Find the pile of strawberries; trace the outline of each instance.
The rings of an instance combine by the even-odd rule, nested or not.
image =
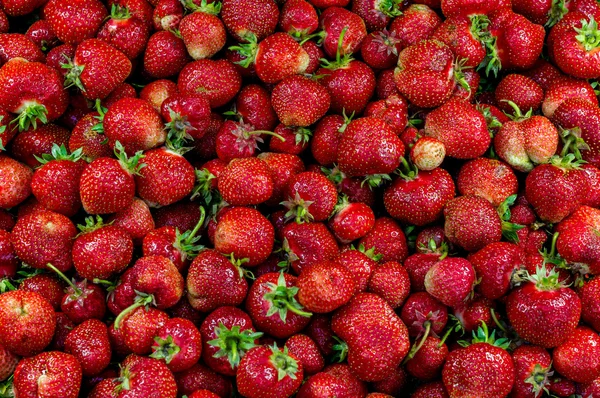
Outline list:
[[[600,75],[600,4],[593,0],[362,0],[0,0],[0,397],[37,398],[218,398],[386,398],[475,398],[600,397],[600,111],[597,88]]]

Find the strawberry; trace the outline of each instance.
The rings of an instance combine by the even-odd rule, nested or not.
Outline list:
[[[18,287],[20,290],[31,291],[39,294],[51,304],[55,311],[59,311],[64,294],[64,283],[60,280],[48,274],[35,274],[24,279]]]
[[[33,177],[33,172],[29,167],[17,161],[6,155],[0,154],[0,169],[2,172],[0,175],[0,208],[8,209],[16,206],[29,197],[32,191],[31,185]]]
[[[275,1],[271,0],[246,0],[242,1],[226,0],[222,2],[221,18],[228,32],[236,40],[241,42],[248,41],[253,35],[258,42],[274,32],[277,26],[279,15],[279,10]]]
[[[53,308],[43,297],[36,293],[20,290],[16,290],[0,294],[0,345],[14,354],[21,356],[31,356],[39,353],[51,343],[56,324],[56,317]]]
[[[409,346],[408,333],[406,327],[388,304],[377,295],[369,293],[359,293],[348,304],[334,314],[332,321],[332,330],[348,344],[348,363],[352,371],[359,379],[367,381],[378,381],[384,379],[394,371],[408,352]],[[395,343],[392,347],[387,343],[393,339]]]
[[[155,224],[147,204],[140,199],[134,198],[131,204],[127,207],[111,216],[108,221],[113,225],[121,228],[129,234],[136,245],[142,242],[143,237],[155,228]]]
[[[405,129],[408,121],[408,116],[407,112],[408,102],[401,95],[389,95],[386,99],[369,103],[365,109],[364,116],[372,116],[380,118],[385,121],[399,134]]]
[[[478,0],[441,0],[440,3],[444,16],[448,18],[459,15],[460,16],[470,16],[474,14],[487,14],[496,9],[502,9],[508,7],[510,8],[510,3],[504,0],[497,0],[489,2]]]
[[[227,255],[233,255],[234,258],[245,262],[247,266],[256,266],[265,260],[271,253],[274,241],[274,229],[271,223],[261,213],[254,209],[245,207],[237,207],[232,209],[222,216],[218,222],[215,234],[215,250]]]
[[[368,283],[368,291],[379,295],[394,309],[398,308],[404,303],[410,292],[410,279],[407,271],[399,262],[391,261],[382,264],[373,271]]]
[[[105,138],[102,122],[106,111],[98,102],[97,105],[98,111],[86,113],[77,123],[74,127],[68,140],[68,148],[72,153],[80,149],[82,153],[82,158],[89,162],[101,157],[111,157],[112,151]]]
[[[257,340],[263,333],[256,332],[248,315],[241,310],[235,307],[225,306],[221,306],[206,317],[200,328],[203,343],[202,352],[203,361],[212,369],[228,376],[235,376],[240,360],[246,353],[250,349],[256,346]]]
[[[5,15],[14,16],[26,15],[32,12],[36,9],[44,5],[47,2],[44,0],[8,0],[3,3],[3,8]]]
[[[10,241],[11,234],[8,231],[0,230],[0,277],[14,277],[17,272],[18,261],[11,242]]]
[[[447,18],[437,26],[431,37],[431,39],[440,41],[447,45],[455,55],[457,59],[464,60],[464,67],[476,67],[483,61],[486,55],[486,50],[483,44],[480,42],[477,30],[476,19],[472,22],[467,16],[453,16]]]
[[[531,345],[523,345],[514,350],[512,357],[515,368],[515,383],[512,394],[516,397],[529,397],[536,398],[542,396],[543,391],[547,389],[550,382],[549,377],[553,372],[550,372],[551,366],[551,358],[548,352],[542,347]]]
[[[97,38],[110,44],[125,55],[131,60],[137,58],[143,51],[150,35],[148,26],[141,20],[131,15],[130,11],[125,7],[115,4],[112,5],[110,17],[104,24],[98,33]]]
[[[433,33],[442,21],[435,11],[426,5],[420,4],[411,4],[409,7],[402,11],[401,15],[394,19],[390,26],[390,31],[396,35],[403,47],[408,47],[430,38]]]
[[[429,171],[419,171],[411,168],[403,158],[404,170],[399,178],[394,181],[384,192],[384,204],[387,211],[394,218],[402,222],[422,226],[433,222],[440,218],[447,202],[454,198],[455,187],[451,176],[446,170],[439,168]]]
[[[182,3],[177,0],[158,0],[153,11],[153,26],[156,31],[162,31],[160,30],[170,31],[178,28],[180,22],[184,15],[184,8]]]
[[[581,206],[569,216],[559,223],[556,229],[558,236],[556,243],[557,250],[561,257],[571,264],[573,268],[583,274],[590,273],[595,275],[600,273],[600,257],[596,248],[600,241],[600,237],[597,232],[600,230],[600,210],[592,208],[588,206]]]
[[[4,64],[0,70],[0,107],[18,116],[12,121],[17,124],[19,131],[27,130],[31,125],[35,129],[39,120],[43,124],[56,119],[64,113],[68,104],[68,95],[62,86],[62,80],[58,72],[39,62],[29,62],[21,58],[16,58]]]
[[[237,263],[233,263],[224,256],[213,250],[204,250],[193,260],[189,268],[186,280],[187,297],[191,305],[197,310],[204,312],[210,312],[222,305],[238,305],[242,303],[248,291],[248,284],[244,277],[244,271]]]
[[[33,42],[38,46],[40,50],[46,52],[60,44],[59,41],[47,20],[38,20],[29,26],[25,35]]]
[[[480,157],[469,161],[462,166],[458,174],[457,183],[458,192],[462,195],[475,195],[487,199],[493,206],[498,207],[510,196],[516,194],[518,189],[518,181],[516,176],[510,167],[506,164],[498,160]]]
[[[508,296],[506,309],[509,322],[520,337],[534,344],[547,348],[557,347],[561,344],[573,333],[580,317],[581,309],[581,301],[575,293],[558,280],[559,275],[553,268],[548,274],[545,265],[536,269],[536,275],[529,275],[529,281],[519,288],[512,291]]]
[[[158,79],[160,80],[155,80],[147,84],[139,93],[139,98],[149,102],[153,106],[156,111],[161,112],[162,103],[168,98],[178,94],[177,84],[170,80],[164,79]]]
[[[280,397],[291,397],[301,385],[304,373],[302,364],[294,355],[289,353],[287,348],[279,349],[275,343],[272,347],[268,346],[260,346],[250,349],[241,360],[236,377],[236,383],[239,391],[244,397],[253,398],[265,397],[270,395]],[[276,372],[277,378],[273,377]]]
[[[271,97],[273,108],[279,119],[285,126],[296,126],[305,127],[315,123],[329,110],[330,98],[328,90],[315,81],[302,76],[291,76],[284,79],[276,85],[272,92]]]
[[[96,223],[92,217],[86,218],[86,225],[78,225],[81,232],[76,238],[73,244],[72,255],[74,266],[78,274],[82,277],[90,279],[106,279],[124,270],[132,259],[133,247],[132,239],[126,230],[118,226],[110,224],[104,224],[100,216],[96,216]]]
[[[281,9],[279,19],[279,26],[281,30],[297,38],[304,38],[316,31],[319,25],[318,15],[314,7],[308,2],[304,0],[292,0],[284,3]]]
[[[199,93],[204,94],[209,101],[213,109],[224,105],[233,99],[240,90],[241,84],[241,76],[232,63],[226,60],[214,60],[204,59],[189,63],[182,69],[177,82],[179,91],[184,94],[190,94]]]
[[[277,117],[271,103],[271,95],[263,86],[256,84],[248,84],[242,88],[236,98],[235,107],[237,114],[241,117],[243,122],[252,125],[257,130],[271,131],[275,128],[277,121]]]
[[[55,124],[47,124],[34,128],[32,124],[28,129],[18,133],[11,142],[11,153],[15,159],[20,161],[33,168],[34,167],[40,166],[40,162],[35,157],[41,157],[45,154],[51,154],[52,148],[54,144],[61,145],[66,145],[69,140],[70,135],[68,130]],[[18,130],[15,127],[14,131]]]
[[[135,192],[135,181],[133,175],[144,165],[139,163],[143,155],[140,151],[129,159],[125,153],[123,146],[117,141],[115,145],[117,159],[105,157],[97,159],[85,167],[80,180],[80,193],[83,207],[89,214],[100,214],[115,213],[123,210],[130,206],[133,200]]]
[[[445,224],[444,227],[446,236],[450,242],[459,246],[466,250],[471,252],[479,250],[491,243],[500,241],[502,237],[502,232],[503,228],[502,221],[495,208],[486,200],[477,196],[460,196],[449,201],[444,209]]]
[[[76,358],[72,355],[57,351],[48,351],[29,358],[22,359],[15,370],[13,382],[14,396],[27,397],[49,395],[59,396],[66,398],[78,398],[82,379],[82,371],[81,366]]]
[[[256,130],[252,125],[242,122],[236,122],[229,120],[223,123],[219,129],[216,138],[216,153],[219,159],[228,163],[236,158],[245,158],[254,156],[258,147],[258,143],[264,142],[261,134],[273,135],[283,140],[285,139],[278,134],[261,130]]]
[[[506,349],[510,343],[505,339],[496,339],[494,330],[490,336],[487,326],[483,325],[473,336],[472,344],[455,350],[450,353],[442,371],[443,382],[450,396],[461,396],[494,397],[507,396],[511,391],[514,381],[514,366],[512,358]],[[488,376],[485,383],[481,383],[480,374],[483,370]]]
[[[176,372],[188,369],[200,360],[202,348],[202,344],[200,332],[192,322],[186,319],[178,318],[171,318],[158,330],[152,347],[153,353],[149,356],[156,359],[164,360],[168,367],[172,372]]]
[[[525,183],[525,196],[536,212],[541,220],[554,223],[561,221],[581,205],[587,192],[585,176],[579,167],[579,162],[574,161],[574,157],[571,153],[563,158],[555,156],[550,159],[550,163],[537,166],[527,176]],[[550,191],[548,187],[554,188]]]
[[[586,326],[581,326],[576,328],[572,334],[561,344],[553,350],[552,358],[554,367],[560,374],[578,383],[591,383],[600,376],[600,338],[596,332]]]
[[[88,397],[93,398],[98,398],[113,397],[117,398],[134,397],[148,397],[160,390],[161,397],[168,398],[175,398],[177,395],[177,386],[174,376],[163,362],[153,358],[144,357],[133,354],[124,359],[121,365],[119,377],[105,379],[95,386]]]
[[[319,23],[322,30],[323,44],[323,48],[326,54],[331,57],[350,55],[360,50],[361,43],[367,35],[367,30],[362,16],[354,12],[349,11],[341,7],[330,7],[323,11],[319,18]],[[361,7],[360,1],[353,4],[353,11]],[[384,24],[378,27],[380,29],[385,28]]]
[[[245,307],[256,328],[277,338],[287,338],[303,329],[308,323],[312,314],[303,310],[302,306],[295,300],[299,290],[297,286],[297,278],[289,274],[282,273],[267,273],[257,278],[251,287],[246,298]]]
[[[471,104],[463,100],[457,98],[453,98],[428,114],[425,121],[425,135],[436,138],[444,144],[447,156],[462,159],[471,159],[476,158],[484,154],[488,148],[491,141],[484,116]]]
[[[231,381],[223,376],[216,373],[200,363],[198,363],[191,368],[185,371],[179,372],[177,376],[177,384],[179,392],[185,394],[191,394],[195,391],[201,389],[207,389],[215,393],[220,396],[229,396],[232,392],[232,385]]]
[[[331,214],[337,202],[337,191],[333,183],[320,173],[310,172],[304,172],[294,175],[289,179],[285,193],[288,200],[282,203],[288,210],[285,217],[289,219],[295,218],[296,222],[304,222],[313,221],[317,222],[326,220]]]
[[[408,327],[408,332],[411,337],[419,337],[429,333],[436,335],[440,334],[445,328],[448,318],[448,311],[446,307],[431,295],[426,292],[417,292],[410,295],[405,302],[402,308],[400,316],[402,320]],[[426,332],[428,328],[431,332]]]
[[[322,261],[329,260],[335,260],[339,254],[339,249],[334,237],[323,223],[314,222],[310,222],[299,224],[294,222],[286,224],[281,233],[283,238],[282,247],[285,254],[285,259],[283,263],[287,266],[291,266],[298,275],[302,270]]]
[[[594,78],[600,75],[600,63],[595,55],[600,44],[594,39],[598,31],[598,27],[595,20],[578,11],[573,11],[564,16],[562,20],[553,27],[548,36],[547,43],[550,57],[559,68],[563,72],[574,77],[586,79],[589,78]]]
[[[430,380],[434,379],[440,375],[443,366],[448,355],[448,348],[444,342],[438,338],[433,336],[424,336],[422,341],[417,344],[411,351],[407,357],[406,369],[410,375],[420,380]]]
[[[426,291],[431,295],[447,306],[454,307],[467,300],[472,293],[475,281],[475,271],[472,264],[468,261],[462,258],[445,258],[432,266],[427,273],[424,280]]]
[[[326,261],[317,263],[310,267],[303,269],[299,276],[297,281],[298,291],[298,301],[308,311],[319,313],[326,313],[331,312],[347,303],[353,295],[355,288],[355,282],[352,274],[343,266],[338,263]]]
[[[582,305],[582,312],[581,316],[582,320],[594,328],[596,331],[600,330],[600,278],[595,278],[590,281],[585,283],[578,293],[580,297]]]
[[[177,75],[191,60],[184,43],[182,39],[173,33],[165,30],[156,32],[148,39],[143,59],[143,68],[145,73],[151,77],[161,79]]]
[[[285,344],[285,348],[287,348],[289,353],[297,357],[302,364],[304,371],[308,376],[320,372],[324,366],[324,359],[316,343],[308,336],[304,334],[296,334],[288,339]]]
[[[31,62],[39,62],[44,63],[45,59],[44,54],[36,45],[28,36],[22,34],[12,33],[7,34],[0,34],[0,47],[3,53],[0,57],[0,63],[3,64],[11,59],[19,57]]]
[[[128,155],[132,155],[137,151],[155,148],[165,142],[166,136],[163,123],[159,115],[149,103],[143,100],[135,98],[123,98],[112,105],[104,117],[103,125],[105,134],[112,148],[116,148],[116,142],[119,141]]]
[[[288,127],[281,123],[277,125],[274,131],[274,137],[279,139],[271,139],[269,142],[269,150],[273,152],[297,155],[301,154],[304,150],[308,148],[308,143],[312,135],[312,131],[306,127]]]
[[[0,380],[3,381],[9,378],[13,373],[19,361],[18,357],[0,345]]]
[[[335,235],[336,239],[342,243],[349,243],[355,240],[363,237],[370,231],[374,224],[375,220],[375,216],[372,209],[367,205],[363,203],[349,203],[347,195],[340,195],[338,203],[334,208],[334,212],[329,221],[329,227]]]
[[[381,255],[381,261],[394,261],[403,262],[408,256],[408,248],[405,235],[402,229],[394,220],[388,217],[381,217],[376,219],[373,227],[359,242],[359,244],[369,248],[374,248],[375,252]]]
[[[164,99],[160,107],[161,115],[166,122],[166,127],[168,128],[173,140],[182,137],[185,139],[190,137],[196,140],[203,137],[210,124],[210,104],[206,98],[200,94],[189,95],[175,94]]]
[[[509,74],[502,79],[497,85],[494,93],[496,101],[500,109],[506,112],[510,112],[513,110],[509,102],[513,102],[519,108],[523,110],[530,110],[537,111],[541,105],[544,98],[544,92],[541,86],[528,77],[518,74]]]
[[[188,52],[191,57],[196,60],[201,59],[210,58],[217,53],[224,47],[226,40],[226,33],[224,23],[216,16],[220,11],[220,3],[203,3],[199,6],[195,5],[193,1],[186,1],[186,7],[193,12],[185,16],[179,24],[179,30]]]
[[[83,375],[88,376],[96,375],[102,372],[109,364],[111,356],[111,349],[109,339],[107,326],[101,321],[95,319],[91,319],[82,323],[73,329],[68,335],[65,341],[65,352],[76,357],[81,365]]]
[[[434,381],[428,383],[422,384],[417,387],[411,396],[413,398],[448,398],[448,394],[446,390],[442,381]]]
[[[367,290],[368,284],[375,270],[379,265],[378,261],[382,256],[375,253],[373,248],[367,250],[361,245],[357,248],[351,245],[350,247],[342,251],[339,255],[339,259],[336,259],[339,263],[351,273],[355,283],[354,293],[363,292]]]
[[[143,0],[108,0],[107,5],[112,8],[113,5],[118,6],[122,8],[127,8],[130,12],[132,16],[140,20],[149,28],[152,26],[152,17],[153,11],[152,7],[156,5],[156,0],[149,1]]]
[[[50,0],[46,4],[43,10],[45,18],[49,23],[59,40],[67,44],[71,44],[75,45],[80,43],[95,36],[108,14],[106,9],[100,0]]]
[[[60,271],[65,271],[72,267],[71,251],[73,239],[77,233],[75,226],[66,216],[46,210],[20,217],[11,234],[11,242],[18,257],[32,267],[41,269],[45,268],[47,263],[53,263]]]
[[[266,201],[272,196],[273,190],[273,183],[270,170],[266,162],[258,158],[251,157],[232,160],[219,176],[218,183],[219,191],[225,201],[231,205],[238,206],[244,206],[258,204]]]
[[[128,352],[132,352],[141,355],[151,354],[152,350],[152,346],[154,342],[154,338],[161,327],[169,320],[169,316],[165,312],[152,307],[146,308],[136,308],[130,312],[123,318],[117,318],[115,321],[115,329],[120,330],[122,340]]]
[[[551,118],[558,107],[563,102],[568,99],[575,98],[580,98],[585,99],[595,105],[598,105],[598,100],[590,83],[585,80],[563,77],[557,78],[545,89],[544,98],[542,105],[542,111],[545,117]]]
[[[357,379],[351,372],[347,364],[335,364],[329,366],[323,371],[309,378],[304,384],[298,393],[297,398],[304,398],[334,396],[366,396],[367,392],[367,388],[365,383]]]
[[[449,99],[455,88],[455,72],[454,57],[451,49],[442,42],[431,40],[425,40],[402,50],[399,55],[398,66],[394,73],[394,79],[398,89],[410,102],[419,107],[431,108],[440,106]]]
[[[273,191],[270,198],[265,202],[268,204],[278,204],[283,200],[288,183],[293,176],[304,171],[304,164],[298,156],[289,154],[283,154],[268,152],[263,152],[258,155],[259,159],[265,161],[271,173],[271,177],[273,181]]]

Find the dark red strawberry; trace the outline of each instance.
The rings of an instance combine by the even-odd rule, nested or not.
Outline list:
[[[285,126],[294,126],[305,127],[313,124],[319,120],[329,110],[330,100],[328,90],[314,80],[301,76],[291,76],[284,79],[276,85],[272,92],[271,97],[273,108],[279,119]]]
[[[364,116],[372,116],[380,118],[388,123],[395,130],[398,135],[402,133],[406,126],[408,121],[408,114],[407,110],[408,104],[407,100],[401,96],[393,94],[389,96],[385,99],[369,103],[365,109]]]
[[[472,264],[465,259],[447,257],[432,266],[427,273],[424,280],[426,291],[431,295],[447,306],[454,307],[459,305],[467,300],[472,293],[475,281],[475,271]]]
[[[202,389],[207,389],[215,393],[220,396],[227,396],[231,394],[232,390],[231,381],[227,378],[216,373],[200,363],[198,363],[188,370],[178,373],[177,384],[179,392],[185,394],[191,394],[197,390]]]
[[[11,242],[10,239],[11,235],[8,231],[0,230],[0,278],[9,277],[14,277],[17,272],[18,261]]]
[[[600,138],[598,126],[600,123],[600,109],[592,103],[583,98],[572,98],[564,101],[555,111],[553,115],[553,122],[557,124],[562,128],[561,132],[566,135],[566,140],[562,155],[571,151],[579,157],[579,153],[585,162],[586,161],[598,167],[600,164]],[[581,145],[580,137],[584,141],[586,145]]]
[[[240,90],[241,84],[241,77],[231,62],[222,59],[218,60],[206,60],[198,60],[187,64],[180,73],[178,79],[178,88],[181,93],[186,94],[204,94],[209,101],[213,109],[224,105],[233,99]]]
[[[175,138],[184,138],[191,137],[195,140],[199,139],[203,137],[210,124],[210,104],[206,98],[201,94],[188,95],[174,94],[164,99],[160,107],[161,115],[166,122],[166,127],[169,128],[169,133]]]
[[[241,1],[229,0],[225,0],[222,5],[221,16],[227,30],[236,40],[241,42],[248,41],[253,35],[258,42],[274,32],[277,26],[279,15],[279,10],[275,1],[271,0],[247,0]]]
[[[294,222],[286,225],[281,232],[283,239],[282,246],[285,257],[283,264],[287,266],[291,266],[298,275],[303,269],[311,266],[321,261],[330,260],[335,260],[339,254],[339,249],[334,237],[323,223],[313,222],[299,224]]]
[[[191,60],[184,43],[182,39],[173,33],[165,30],[154,33],[148,40],[144,54],[143,61],[143,68],[145,73],[154,78],[165,78],[177,75]]]
[[[597,248],[600,241],[600,237],[597,232],[600,231],[600,210],[592,208],[588,206],[581,206],[568,217],[558,224],[556,231],[558,235],[556,246],[559,255],[569,263],[574,271],[578,271],[582,274],[590,273],[596,275],[600,273],[600,257]]]
[[[394,309],[398,308],[404,303],[410,292],[410,279],[407,271],[399,262],[391,261],[382,264],[374,270],[368,284],[368,291],[380,295]]]
[[[172,372],[177,372],[188,369],[200,360],[202,348],[202,344],[200,332],[192,322],[186,319],[178,318],[171,318],[158,330],[154,340],[153,351],[150,357],[164,361]]]
[[[30,62],[44,62],[45,60],[44,54],[42,51],[31,38],[30,36],[18,33],[10,33],[8,34],[0,34],[0,49],[2,50],[2,54],[0,57],[0,63],[3,64],[9,60],[17,57],[22,58]],[[45,21],[37,21],[41,23]]]
[[[552,360],[548,352],[542,347],[531,345],[522,345],[513,352],[512,357],[515,368],[515,383],[512,394],[516,397],[526,397],[537,398],[542,396],[544,390],[547,390],[550,381],[549,379]]]
[[[107,326],[101,321],[95,319],[91,319],[82,323],[73,329],[66,338],[65,345],[65,352],[76,357],[81,365],[83,375],[88,376],[96,375],[102,372],[109,364],[111,357],[111,350]]]
[[[513,102],[519,108],[525,111],[532,109],[534,112],[538,110],[544,98],[544,92],[541,86],[528,77],[518,74],[509,74],[502,79],[498,84],[494,93],[496,101],[500,109],[506,112],[510,112],[513,110],[509,102]]]
[[[131,237],[136,245],[141,243],[144,236],[155,228],[154,220],[147,204],[143,201],[137,198],[134,198],[131,204],[127,207],[111,216],[108,221],[126,231]]]
[[[477,21],[475,18],[475,23],[465,16],[454,16],[449,17],[440,24],[432,34],[431,39],[438,40],[446,44],[452,51],[458,60],[464,60],[464,67],[476,67],[483,61],[486,55],[486,49],[479,39]]]
[[[95,36],[107,15],[107,11],[103,4],[98,0],[50,0],[46,4],[43,10],[45,18],[49,23],[56,35],[63,43],[75,45]]]
[[[353,13],[341,7],[330,7],[323,11],[319,18],[320,27],[322,28],[323,48],[326,54],[331,58],[348,55],[351,55],[359,50],[362,42],[367,35],[367,30],[365,25],[364,16],[356,13],[357,8],[361,8],[360,0],[354,3]],[[384,23],[376,28],[381,29],[385,27]]]
[[[66,398],[78,398],[82,379],[82,368],[75,356],[65,353],[57,351],[48,351],[29,358],[22,359],[15,370],[13,381],[14,395],[23,397],[38,396],[45,394],[49,394]]]

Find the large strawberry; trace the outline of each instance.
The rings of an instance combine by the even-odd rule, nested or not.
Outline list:
[[[509,165],[499,160],[482,157],[466,162],[460,169],[457,179],[457,186],[458,192],[462,195],[474,195],[482,197],[488,200],[494,206],[499,206],[509,197],[517,193],[518,189],[518,180],[515,174]]]
[[[167,78],[178,74],[189,63],[191,59],[188,54],[183,40],[174,33],[170,31],[156,31],[148,40],[144,54],[143,61],[144,70],[146,74],[154,78]]]
[[[233,99],[240,90],[241,86],[241,76],[232,63],[224,59],[215,60],[211,59],[202,59],[187,64],[181,71],[178,77],[177,85],[180,92],[184,94],[204,94],[210,103],[212,108],[216,108],[224,105]]]
[[[336,53],[340,55],[349,55],[359,50],[362,42],[367,35],[367,31],[364,20],[358,15],[341,7],[328,7],[320,16],[319,21],[322,29],[323,43],[323,48],[326,54],[332,58],[336,56]],[[354,4],[355,7],[362,8],[361,5]],[[354,7],[353,11],[357,10]]]
[[[581,206],[568,217],[558,224],[555,231],[559,234],[556,243],[557,253],[570,264],[573,264],[573,269],[583,274],[591,273],[596,275],[600,273],[600,256],[597,248],[600,243],[600,210],[587,206]]]
[[[546,391],[550,382],[549,377],[552,373],[550,370],[552,361],[549,353],[542,347],[531,345],[522,345],[516,349],[512,354],[512,358],[515,366],[515,384],[513,388],[513,396],[525,398],[525,397],[536,398],[541,397],[545,389]]]
[[[81,365],[83,375],[88,376],[96,375],[102,372],[108,365],[110,361],[112,352],[110,344],[108,330],[106,324],[96,319],[89,319],[76,327],[68,334],[65,343],[65,352],[76,357]]]
[[[202,3],[198,6],[192,1],[186,1],[186,8],[191,9],[193,12],[185,16],[179,23],[179,30],[182,38],[190,55],[194,59],[199,59],[210,58],[224,47],[226,39],[226,33],[224,24],[217,16],[221,8],[219,3]]]
[[[464,258],[454,257],[447,257],[435,264],[430,268],[425,276],[424,282],[426,291],[445,305],[452,307],[456,307],[465,302],[472,293],[476,278],[474,269],[472,264]]]
[[[273,188],[272,174],[266,162],[259,158],[253,157],[245,158],[233,159],[222,172],[218,179],[218,188],[221,195],[225,201],[231,205],[238,206],[245,206],[259,204],[266,201],[272,196]]]
[[[600,377],[600,337],[596,332],[586,326],[581,326],[576,328],[572,334],[560,345],[553,350],[553,365],[557,372],[571,380],[581,383],[589,383]]]
[[[50,396],[58,396],[66,398],[78,398],[82,379],[82,371],[81,366],[76,358],[72,355],[63,352],[55,351],[48,351],[20,361],[15,371],[13,382],[15,396],[25,397],[49,395]]]
[[[62,42],[75,45],[85,40],[94,37],[107,16],[107,10],[100,0],[52,0],[47,2],[43,10],[45,18],[56,35]]]
[[[507,298],[507,314],[509,322],[520,337],[533,344],[548,348],[556,347],[563,343],[573,332],[578,323],[581,312],[581,301],[574,291],[566,287],[564,283],[560,281],[558,272],[553,269],[548,271],[545,265],[538,268],[535,275],[530,275],[528,281],[519,288],[512,291]]]
[[[231,0],[225,0],[222,5],[221,18],[230,35],[238,41],[248,41],[252,35],[259,41],[263,39],[275,31],[279,17],[279,9],[275,1],[271,0],[245,0],[241,1]]]

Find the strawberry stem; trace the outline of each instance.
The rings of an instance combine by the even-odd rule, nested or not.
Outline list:
[[[177,249],[181,253],[181,257],[183,261],[189,258],[193,258],[197,256],[197,254],[205,248],[203,245],[197,245],[197,243],[201,238],[201,236],[196,236],[198,232],[203,225],[205,220],[206,213],[204,208],[200,205],[200,217],[197,223],[193,229],[180,234],[178,229],[176,229],[176,238],[173,247]]]
[[[281,272],[276,285],[275,283],[267,283],[267,287],[271,290],[263,296],[264,300],[268,301],[270,305],[266,315],[268,317],[277,314],[284,323],[286,322],[287,312],[290,311],[300,316],[307,317],[312,316],[312,313],[303,311],[303,307],[299,304],[295,298],[298,292],[298,287],[287,287],[283,271]]]
[[[575,39],[584,47],[585,51],[589,52],[599,47],[600,47],[600,31],[597,24],[592,15],[589,20],[583,19],[581,21],[581,28],[573,28],[578,34]]]
[[[246,134],[248,135],[248,139],[250,135],[261,135],[263,134],[272,136],[277,138],[283,142],[287,141],[286,140],[284,137],[274,132],[263,130],[255,130],[251,131],[248,131]]]
[[[173,336],[169,335],[166,339],[162,339],[161,337],[157,336],[153,339],[158,345],[158,347],[154,346],[152,348],[153,352],[149,356],[156,359],[164,359],[168,365],[173,359],[181,350],[180,345],[175,344],[173,340]]]
[[[70,154],[64,144],[59,145],[54,143],[51,150],[51,154],[44,153],[39,157],[34,155],[37,161],[42,165],[54,160],[66,160],[70,161],[75,162],[79,161],[82,157],[83,152],[83,148],[79,148]]]
[[[261,332],[256,332],[251,329],[246,329],[242,331],[240,326],[236,325],[229,329],[221,321],[218,326],[214,330],[216,337],[215,339],[208,341],[208,344],[219,349],[212,357],[217,358],[226,357],[233,370],[238,366],[241,359],[247,351],[256,346],[256,341],[264,334]]]
[[[68,278],[63,273],[50,263],[47,263],[46,266],[57,274],[58,274],[60,278],[64,280],[74,291],[77,296],[81,296],[82,295],[82,291]]]
[[[278,348],[276,342],[271,348],[272,352],[273,352],[269,359],[272,366],[277,370],[278,380],[279,382],[287,376],[294,380],[297,378],[296,373],[298,370],[298,362],[288,354],[288,348],[284,346],[284,350],[282,351]]]
[[[413,346],[406,358],[404,360],[402,364],[404,365],[405,364],[413,358],[422,347],[428,337],[431,330],[431,321],[426,321],[424,325],[425,326],[425,330],[421,339],[418,344],[413,345]]]
[[[120,313],[117,317],[114,322],[114,328],[119,329],[122,321],[128,314],[132,312],[136,309],[140,307],[144,307],[154,303],[155,301],[153,294],[148,294],[140,292],[136,292],[138,295],[133,304],[126,308],[122,311]]]
[[[114,151],[115,155],[123,168],[125,170],[134,175],[140,175],[139,171],[147,165],[144,163],[140,163],[141,159],[145,157],[142,150],[135,153],[133,157],[128,157],[122,144],[118,141],[115,142]]]
[[[38,120],[44,124],[48,123],[47,114],[47,108],[43,105],[39,104],[35,102],[30,103],[25,105],[25,107],[16,118],[12,120],[8,125],[17,123],[19,131],[28,130],[32,125],[34,130],[37,129],[37,122]]]
[[[547,27],[551,27],[560,21],[569,10],[565,5],[565,0],[553,0],[548,20],[544,26]]]
[[[239,43],[236,45],[227,48],[231,51],[236,52],[244,58],[239,61],[236,61],[236,63],[245,68],[247,68],[254,63],[258,47],[257,38],[253,33],[250,33],[245,36],[245,38],[249,43]]]

